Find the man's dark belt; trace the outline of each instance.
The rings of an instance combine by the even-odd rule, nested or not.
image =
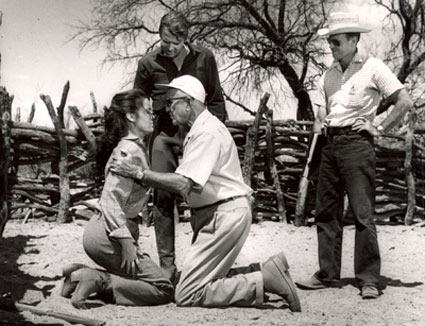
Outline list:
[[[220,200],[211,204],[199,207],[193,208],[192,209],[193,211],[197,211],[202,210],[207,208],[211,208],[211,207],[220,205],[237,199],[239,198],[243,198],[243,197],[247,198],[247,195],[240,195],[231,197],[221,200]]]
[[[322,130],[324,135],[326,136],[331,135],[344,135],[349,134],[355,132],[350,125],[346,127],[327,127]]]

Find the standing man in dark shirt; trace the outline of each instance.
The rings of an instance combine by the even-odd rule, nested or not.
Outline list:
[[[167,84],[176,77],[184,75],[191,75],[200,80],[206,91],[206,103],[209,111],[223,122],[226,117],[225,105],[220,84],[216,61],[211,51],[204,48],[187,42],[189,25],[185,16],[178,12],[173,11],[162,17],[159,28],[160,44],[158,48],[147,54],[139,61],[134,84],[134,88],[142,89],[146,94],[152,98],[152,105],[156,116],[154,129],[150,141],[150,149],[152,170],[158,172],[174,172],[177,167],[177,156],[173,150],[173,146],[183,142],[185,131],[180,127],[174,126],[169,114],[165,109],[165,96],[166,89],[156,86],[160,84]],[[155,190],[154,197],[154,218],[157,248],[161,266],[170,276],[173,281],[176,273],[174,240],[175,236],[174,213],[175,195],[162,190]]]

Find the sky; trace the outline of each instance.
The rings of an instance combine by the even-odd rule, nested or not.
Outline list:
[[[92,4],[90,0],[0,0],[0,10],[3,14],[2,24],[0,28],[0,51],[2,58],[0,73],[0,84],[6,87],[9,92],[15,96],[12,108],[15,115],[17,106],[21,108],[22,121],[26,121],[32,103],[36,103],[36,114],[33,122],[40,125],[50,125],[50,120],[45,105],[40,99],[40,94],[45,94],[51,97],[54,105],[58,107],[65,82],[69,81],[71,85],[67,105],[75,105],[84,113],[89,113],[92,109],[90,98],[90,90],[94,92],[99,108],[109,104],[113,94],[131,86],[124,84],[136,69],[136,65],[127,67],[121,65],[109,66],[103,66],[102,61],[105,56],[105,50],[101,48],[80,50],[78,41],[68,41],[74,31],[71,26],[79,21],[90,19],[90,13]],[[295,118],[296,110],[296,101],[290,91],[286,93],[285,104],[275,111],[275,118]],[[361,15],[371,15],[368,11],[370,7],[364,5],[365,0],[352,0],[348,1],[340,1],[338,8],[358,8]],[[249,114],[244,116],[239,108],[232,108],[230,117],[234,119],[250,118]],[[258,106],[259,98],[255,93],[249,105],[254,109]],[[373,20],[375,25],[381,21],[376,14]],[[274,100],[272,95],[271,106]]]
[[[2,56],[1,69],[1,85],[5,86],[10,94],[14,94],[13,110],[20,106],[23,121],[25,121],[33,102],[37,103],[34,123],[39,124],[50,123],[45,105],[39,98],[40,94],[50,95],[55,106],[59,105],[63,88],[66,82],[70,82],[70,90],[67,105],[76,105],[84,112],[90,112],[92,108],[90,98],[90,91],[93,91],[99,105],[108,105],[113,95],[122,88],[124,78],[126,73],[123,67],[102,67],[103,49],[80,51],[78,41],[67,42],[73,32],[71,25],[76,23],[78,19],[89,18],[91,6],[89,0],[0,0],[0,9],[3,13],[2,25],[0,29],[0,51]]]

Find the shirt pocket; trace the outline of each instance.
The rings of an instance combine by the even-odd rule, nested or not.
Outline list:
[[[345,91],[346,103],[345,103],[348,108],[352,108],[357,109],[364,108],[369,103],[369,99],[371,90],[369,89],[367,85],[363,85],[360,83],[352,83]]]

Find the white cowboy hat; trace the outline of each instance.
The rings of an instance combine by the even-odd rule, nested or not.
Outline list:
[[[318,29],[318,36],[327,36],[344,33],[367,33],[371,31],[371,29],[361,26],[358,14],[354,13],[340,12],[331,13],[328,22],[328,28]]]
[[[203,103],[205,102],[206,94],[205,90],[201,82],[196,78],[190,75],[184,75],[179,77],[175,78],[168,84],[156,84],[156,86],[168,88],[172,88],[177,89],[181,91],[198,100]]]

